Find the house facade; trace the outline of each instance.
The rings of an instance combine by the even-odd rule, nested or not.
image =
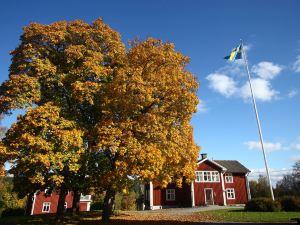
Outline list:
[[[45,214],[52,213],[56,213],[58,204],[59,196],[59,192],[54,191],[48,194],[46,191],[38,191],[34,193],[34,195],[28,198],[26,209],[26,214],[29,215]],[[91,195],[82,195],[81,193],[79,204],[79,211],[90,211],[90,206],[92,201],[91,199]],[[73,192],[68,192],[65,199],[65,210],[71,209],[73,205]]]
[[[250,171],[239,162],[235,160],[209,160],[206,154],[201,154],[202,158],[198,161],[195,173],[196,179],[190,184],[184,183],[182,188],[177,188],[175,184],[171,183],[165,188],[160,187],[159,183],[152,182],[145,184],[145,205],[147,209],[158,209],[166,207],[191,207],[207,205],[224,205],[245,204],[251,197],[247,177]]]

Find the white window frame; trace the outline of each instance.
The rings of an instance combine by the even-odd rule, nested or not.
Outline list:
[[[225,173],[225,183],[233,183],[233,175],[230,173]]]
[[[176,199],[175,189],[166,189],[166,201],[175,201]]]
[[[228,188],[227,187],[226,192],[227,199],[235,199],[235,189],[233,188]]]
[[[220,181],[220,173],[217,171],[196,171],[196,178],[195,182],[200,183],[198,182],[209,183],[219,183]]]
[[[50,211],[51,206],[51,202],[43,202],[42,208],[42,212],[49,213]],[[48,210],[45,210],[46,209]]]

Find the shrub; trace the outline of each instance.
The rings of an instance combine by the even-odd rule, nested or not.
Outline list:
[[[91,205],[91,210],[102,210],[103,208],[103,202],[99,201],[95,202],[94,201]]]
[[[2,212],[1,217],[16,216],[23,216],[25,214],[25,210],[22,208],[8,208],[6,209]]]
[[[281,206],[284,211],[300,211],[300,199],[299,197],[291,196],[286,196],[279,198],[279,200],[280,204],[281,202]]]
[[[248,211],[268,212],[275,212],[280,211],[281,207],[279,202],[277,201],[272,201],[272,199],[266,198],[255,198],[246,203],[245,210]]]
[[[117,193],[115,197],[115,209],[118,210],[135,210],[136,208],[136,194],[133,192],[131,192],[127,194]]]
[[[135,210],[136,208],[136,194],[133,192],[131,192],[127,194],[124,194],[121,202],[121,209],[124,210]]]

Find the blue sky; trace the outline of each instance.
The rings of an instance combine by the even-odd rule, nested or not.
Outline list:
[[[277,1],[266,0],[240,1],[201,1],[193,0],[178,1],[174,0],[150,1],[131,0],[123,1],[112,0],[108,1],[21,1],[11,0],[1,2],[0,24],[1,28],[0,43],[0,83],[8,78],[8,70],[10,63],[9,51],[14,49],[19,44],[19,37],[22,33],[22,28],[31,22],[50,23],[61,20],[68,20],[81,19],[89,23],[99,17],[103,18],[105,22],[120,33],[124,42],[136,38],[144,39],[148,37],[153,37],[166,41],[174,42],[177,50],[190,57],[191,61],[188,69],[196,75],[200,83],[198,95],[203,104],[198,105],[199,110],[194,116],[192,122],[194,129],[195,140],[209,157],[215,159],[237,159],[250,169],[254,170],[252,178],[264,169],[262,154],[257,145],[258,137],[256,122],[247,87],[247,79],[242,63],[238,61],[232,63],[226,62],[223,58],[243,39],[245,43],[249,60],[249,65],[253,76],[254,88],[262,124],[263,133],[268,153],[268,159],[274,181],[290,169],[295,161],[300,159],[300,42],[300,31],[299,27],[300,15],[300,2],[295,0]],[[16,119],[14,115],[4,120],[4,125],[9,126]]]

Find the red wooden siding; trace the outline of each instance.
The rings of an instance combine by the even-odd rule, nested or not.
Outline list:
[[[213,195],[214,205],[223,205],[223,196],[222,187],[221,183],[196,183],[195,181],[194,185],[195,199],[195,205],[198,206],[205,205],[205,188],[212,188],[213,192]]]
[[[43,203],[48,202],[50,202],[50,212],[47,213],[56,213],[57,209],[57,206],[59,198],[59,194],[58,192],[54,192],[51,194],[47,195],[43,192],[38,192],[36,195],[35,199],[34,206],[33,214],[44,214],[48,212],[42,212],[43,207]],[[65,202],[67,202],[67,208],[72,208],[73,195],[70,191],[66,197]]]
[[[218,171],[221,169],[214,164],[208,161],[206,161],[202,163],[197,166],[197,170],[200,171]]]
[[[213,196],[214,204],[217,205],[222,205],[224,204],[223,197],[221,175],[220,168],[214,164],[208,161],[205,161],[197,166],[197,171],[219,171],[220,178],[220,182],[194,182],[195,204],[197,206],[205,205],[205,188],[212,188],[213,192]]]
[[[155,206],[159,205],[157,206],[161,205],[161,198],[162,190],[160,188],[159,184],[155,183],[153,185],[153,205]]]
[[[244,173],[236,173],[232,174],[233,178],[233,183],[226,183],[225,175],[223,175],[224,186],[225,192],[223,192],[222,183],[222,168],[219,166],[208,160],[206,160],[198,165],[196,171],[219,171],[219,182],[200,182],[194,181],[194,198],[196,206],[201,206],[206,204],[205,189],[212,189],[213,200],[212,204],[216,205],[245,204],[248,200],[247,190],[246,177]],[[161,188],[158,183],[153,183],[153,206],[187,206],[187,207],[192,205],[191,188],[190,184],[183,183],[183,188],[177,188],[174,183],[167,186],[167,188]],[[166,189],[175,189],[175,200],[166,200]],[[226,188],[233,188],[235,195],[235,199],[227,199]],[[149,190],[150,186],[149,184],[145,184],[145,190]],[[146,206],[150,206],[149,201],[145,201]]]
[[[227,204],[245,204],[248,200],[247,192],[247,188],[245,174],[232,174],[233,176],[233,183],[226,183],[224,178],[224,181],[225,189],[228,188],[234,188],[235,192],[235,199],[227,199]]]
[[[30,207],[26,211],[27,214],[31,215],[39,214],[56,213],[59,197],[59,192],[52,192],[51,194],[47,195],[42,191],[38,191],[35,196],[34,200],[33,201],[29,199],[27,206]],[[66,195],[65,201],[67,204],[67,209],[68,209],[72,208],[73,200],[73,194],[74,193],[70,192]],[[85,211],[89,210],[88,205],[90,202],[88,201],[84,201],[79,203],[79,211]],[[42,212],[43,207],[43,203],[47,202],[51,203],[50,204],[50,211],[48,212]],[[32,211],[32,207],[34,207],[33,212]]]
[[[153,205],[156,206],[191,206],[191,190],[190,185],[189,185],[185,183],[183,184],[182,188],[177,188],[175,184],[168,184],[167,188],[161,188],[159,184],[154,182],[153,187]],[[175,189],[175,200],[170,201],[166,199],[166,190],[168,189]]]
[[[88,211],[87,207],[88,203],[86,202],[80,202],[79,205],[79,211],[84,212],[84,211]]]

